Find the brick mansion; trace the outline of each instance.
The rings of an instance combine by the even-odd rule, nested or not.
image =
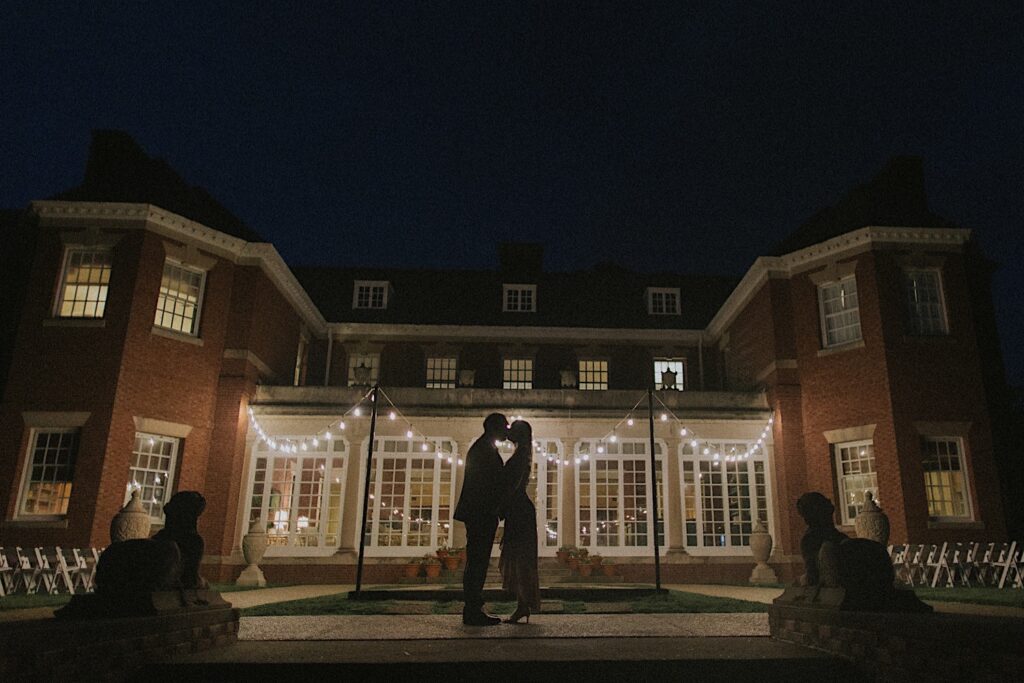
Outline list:
[[[199,528],[206,542],[206,577],[232,581],[243,568],[240,540],[254,523],[266,528],[272,542],[262,566],[270,582],[351,582],[361,537],[365,538],[368,580],[394,581],[405,562],[446,545],[464,546],[464,528],[451,519],[464,471],[463,457],[491,411],[532,422],[536,454],[533,482],[542,557],[571,544],[613,560],[625,578],[651,580],[653,543],[659,544],[665,581],[745,581],[752,567],[749,536],[759,521],[776,541],[770,564],[786,580],[800,572],[799,539],[805,527],[793,504],[803,492],[819,490],[836,502],[836,523],[849,534],[869,490],[891,518],[893,542],[1002,541],[1007,535],[986,377],[985,349],[991,344],[989,266],[970,235],[927,209],[920,160],[896,158],[880,174],[795,230],[738,279],[670,273],[638,273],[607,264],[576,272],[547,272],[539,245],[495,245],[497,267],[487,271],[288,266],[275,249],[217,203],[118,132],[96,132],[82,185],[3,217],[18,257],[9,271],[8,352],[0,361],[0,545],[106,546],[112,517],[136,489],[157,527],[162,523],[162,505],[177,490],[199,490],[208,500]],[[380,384],[366,527],[361,529],[370,421],[369,387]],[[654,385],[654,469],[652,473],[646,390]],[[651,510],[650,486],[657,486],[658,510]]]

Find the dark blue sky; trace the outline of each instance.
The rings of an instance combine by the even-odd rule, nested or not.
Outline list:
[[[923,155],[932,209],[976,233],[987,253],[1002,263],[995,292],[1011,380],[1024,384],[1024,326],[1017,294],[1024,289],[1024,244],[1019,231],[1024,204],[1024,5],[1018,1],[939,8],[929,3],[765,3],[762,9],[732,2],[600,5],[468,3],[204,3],[204,9],[182,10],[180,3],[12,3],[0,7],[0,206],[16,207],[74,185],[82,176],[90,128],[121,128],[215,197],[276,245],[289,262],[445,267],[492,267],[499,240],[543,241],[548,268],[568,270],[611,259],[635,268],[737,274],[804,219],[875,173],[892,154]]]

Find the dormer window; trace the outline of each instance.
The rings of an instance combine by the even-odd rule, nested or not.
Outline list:
[[[536,312],[536,285],[528,284],[503,284],[503,312]]]
[[[389,281],[376,281],[358,280],[354,282],[353,301],[352,305],[353,309],[386,309],[388,301]]]
[[[678,315],[680,312],[680,292],[679,288],[662,288],[648,287],[647,292],[648,313],[654,315]]]

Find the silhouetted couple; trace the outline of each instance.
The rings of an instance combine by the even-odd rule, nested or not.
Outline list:
[[[503,588],[517,596],[517,609],[506,622],[516,623],[540,608],[540,594],[537,564],[537,531],[535,507],[527,492],[532,463],[533,440],[531,426],[526,421],[516,421],[510,427],[504,415],[493,413],[484,420],[484,434],[474,442],[467,455],[464,482],[454,518],[466,525],[467,555],[463,584],[465,605],[463,612],[463,624],[483,626],[499,624],[501,619],[484,613],[482,594],[495,534],[500,518],[505,522],[499,565],[503,578]],[[516,444],[514,455],[504,465],[497,445],[506,439]]]

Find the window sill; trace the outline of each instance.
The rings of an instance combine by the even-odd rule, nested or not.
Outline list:
[[[204,346],[203,340],[198,337],[170,330],[155,326],[153,326],[151,332],[153,335],[183,342],[198,346]]]
[[[929,520],[927,523],[927,528],[932,529],[973,529],[980,530],[985,528],[984,523],[979,521],[963,520]]]
[[[907,343],[929,343],[952,344],[958,343],[959,339],[948,333],[943,334],[925,335],[903,334],[903,341]]]
[[[864,348],[865,346],[863,339],[857,341],[830,347],[818,350],[817,355],[821,357],[852,350]]]
[[[68,327],[91,328],[105,328],[106,320],[102,318],[51,318],[49,319],[44,319],[42,323],[43,327]]]
[[[0,528],[7,529],[64,529],[68,528],[68,521],[65,517],[64,519],[27,519],[7,520],[0,523]]]

